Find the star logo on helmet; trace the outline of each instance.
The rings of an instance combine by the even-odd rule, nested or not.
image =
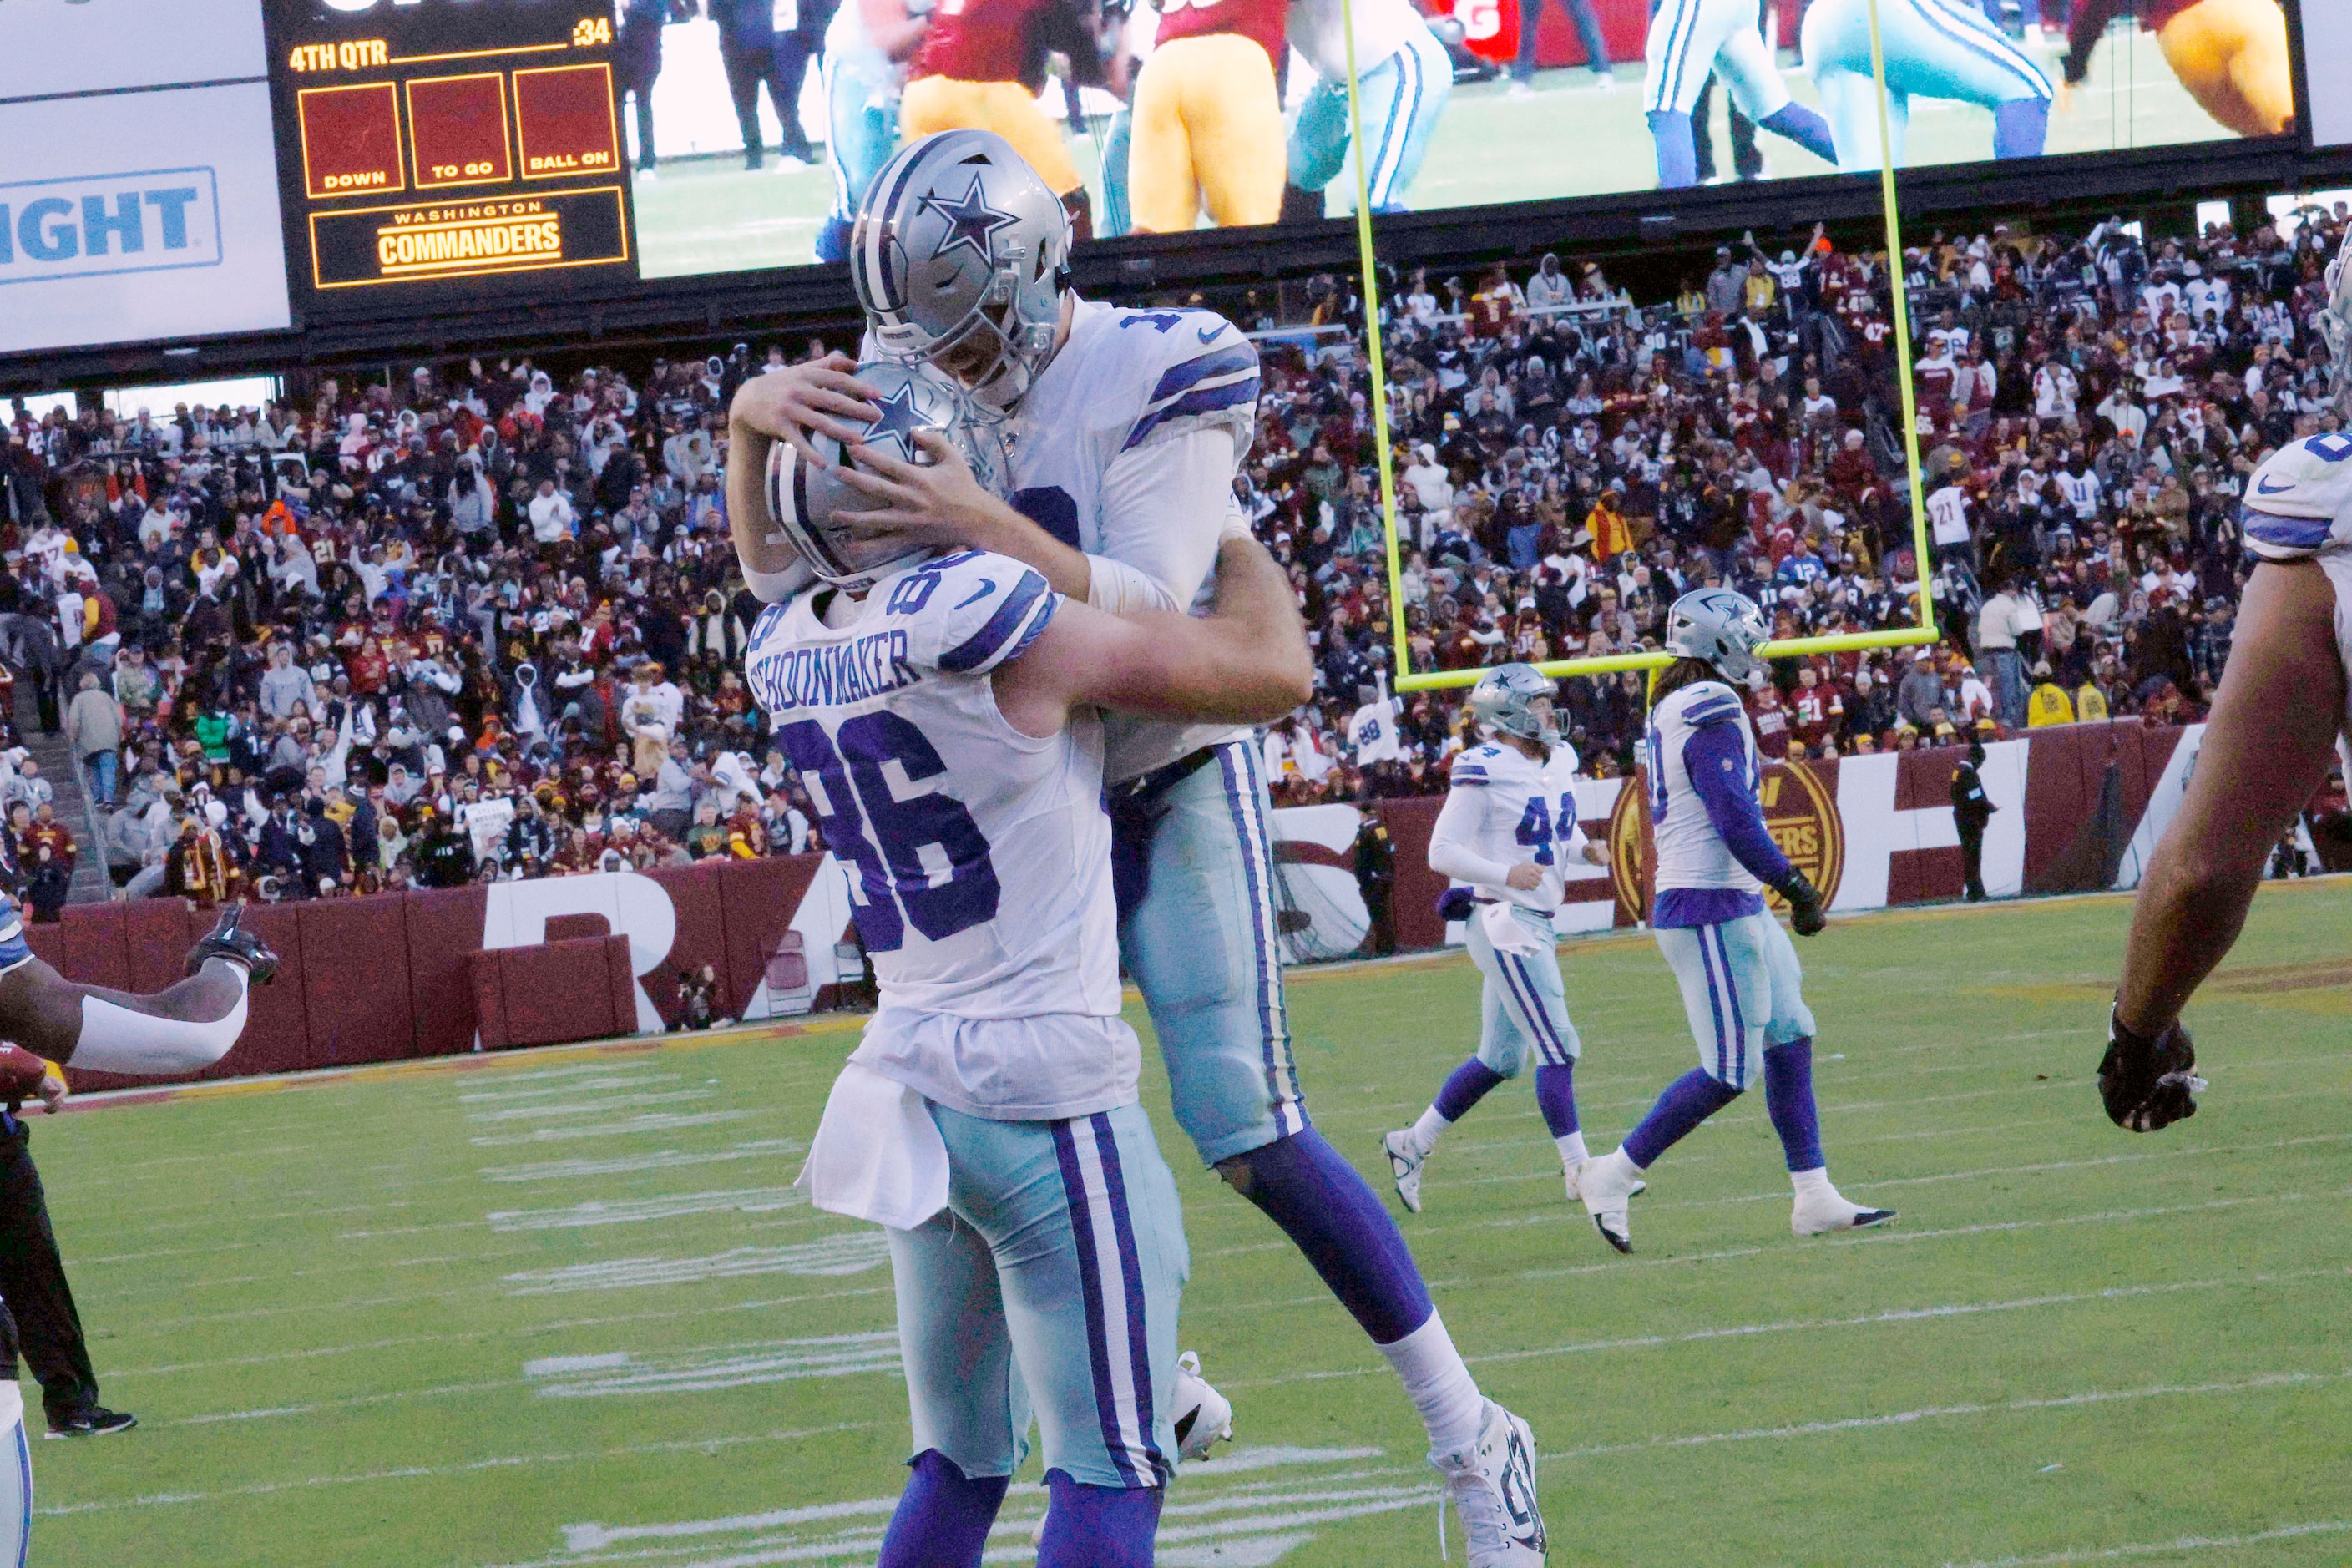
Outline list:
[[[915,449],[912,436],[928,426],[915,404],[915,386],[907,383],[890,394],[875,401],[880,414],[862,437],[864,444],[870,447],[894,441],[901,452],[911,456]]]
[[[1018,217],[990,206],[983,195],[982,175],[974,172],[970,186],[961,198],[950,199],[927,192],[919,201],[920,209],[936,213],[947,221],[947,229],[931,252],[931,259],[938,259],[957,249],[969,248],[985,266],[992,263],[992,236],[999,230],[1015,226]]]

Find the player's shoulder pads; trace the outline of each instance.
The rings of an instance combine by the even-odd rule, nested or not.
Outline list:
[[[2242,525],[2248,546],[2263,557],[2279,561],[2311,555],[2329,545],[2352,542],[2352,437],[2320,435],[2292,442],[2273,455],[2258,470],[2243,497]]]
[[[1059,600],[1044,575],[1019,561],[985,552],[965,551],[929,559],[874,588],[884,603],[883,626],[908,638],[901,658],[916,668],[950,674],[982,675],[1020,654],[1051,620]]]
[[[1738,693],[1725,681],[1696,681],[1672,693],[1659,705],[1658,717],[1662,723],[1671,722],[1694,727],[1722,721],[1736,721],[1745,710]]]
[[[1140,411],[1129,426],[1119,448],[1123,451],[1197,428],[1232,428],[1245,443],[1253,428],[1260,380],[1256,346],[1222,316],[1208,310],[1176,311],[1120,311],[1109,330],[1118,334],[1122,353],[1132,353],[1150,375]]]

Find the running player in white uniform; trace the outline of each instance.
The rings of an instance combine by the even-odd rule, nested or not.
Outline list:
[[[2025,51],[1993,25],[1975,0],[1883,0],[1878,5],[1888,92],[1887,121],[1893,164],[1903,166],[1913,97],[1975,103],[1992,113],[1991,155],[1997,159],[2040,156],[2044,152],[2053,86]],[[1873,0],[1814,0],[1801,25],[1802,58],[1822,95],[1842,171],[1874,171],[1882,165],[1878,95],[1872,63],[1870,26]]]
[[[1732,685],[1754,671],[1769,626],[1755,603],[1727,589],[1710,587],[1683,596],[1670,608],[1665,642],[1677,658],[1658,675],[1645,742],[1647,783],[1656,860],[1653,931],[1679,984],[1702,1066],[1672,1084],[1620,1148],[1585,1166],[1579,1191],[1601,1236],[1620,1251],[1631,1252],[1627,1202],[1660,1153],[1762,1078],[1769,1120],[1781,1141],[1795,1193],[1791,1228],[1800,1237],[1885,1223],[1895,1213],[1850,1204],[1829,1182],[1811,1083],[1812,1016],[1801,997],[1801,969],[1788,934],[1765,909],[1760,890],[1769,885],[1788,899],[1798,934],[1814,935],[1825,925],[1820,893],[1778,848],[1764,826],[1759,797],[1759,764],[1749,721]]]
[[[1445,107],[1453,81],[1452,59],[1410,0],[1352,0],[1359,102],[1369,148],[1365,177],[1371,212],[1403,211],[1405,194],[1418,173]],[[1288,41],[1318,74],[1299,105],[1288,138],[1285,218],[1321,219],[1324,191],[1342,173],[1351,140],[1348,94],[1348,40],[1342,0],[1290,0],[1286,21]]]
[[[2337,752],[2350,755],[2352,668],[2352,440],[2341,425],[2352,399],[2352,242],[2326,272],[2329,299],[2318,320],[2331,353],[2336,431],[2298,439],[2270,456],[2242,495],[2242,532],[2248,549],[2260,558],[2241,601],[2231,653],[2180,807],[2157,847],[2137,896],[2099,1086],[2108,1115],[2121,1127],[2148,1132],[2196,1113],[2195,1052],[2179,1015],[2234,943],[2272,850],[2308,805]]]
[[[1146,1564],[1176,1453],[1177,1305],[1189,1266],[1176,1191],[1138,1100],[1139,1043],[1122,1017],[1097,706],[1233,720],[1286,711],[1310,687],[1308,658],[1285,574],[1246,536],[1223,546],[1218,595],[1204,620],[1162,613],[1123,621],[1060,599],[1038,573],[1009,558],[966,551],[944,556],[770,512],[821,582],[761,615],[746,658],[747,683],[808,789],[833,851],[851,867],[855,921],[879,980],[879,1005],[832,1093],[803,1178],[818,1206],[887,1226],[914,1433],[912,1475],[879,1553],[883,1568],[977,1565],[1035,1411],[1052,1499],[1038,1558],[1052,1568]]]
[[[1231,484],[1255,426],[1255,348],[1222,318],[1207,312],[1121,310],[1079,300],[1062,285],[1070,234],[1058,203],[1001,137],[966,130],[911,142],[876,178],[852,238],[852,271],[875,342],[883,352],[929,359],[1006,415],[1013,494],[999,501],[951,460],[920,468],[881,460],[844,479],[876,497],[867,526],[942,548],[978,547],[1027,561],[1068,598],[1110,611],[1190,608],[1199,597],[1234,507]],[[1532,1441],[1524,1423],[1481,1395],[1437,1313],[1391,1215],[1366,1181],[1310,1124],[1298,1090],[1284,1006],[1262,761],[1253,738],[1229,725],[1112,723],[1105,738],[1121,889],[1121,954],[1144,995],[1171,1084],[1173,1112],[1203,1159],[1286,1231],[1391,1363],[1431,1432],[1431,1454],[1470,1538],[1472,1568],[1502,1568],[1542,1560]],[[876,414],[845,357],[755,379],[736,405],[733,432],[763,450],[770,437],[805,446],[811,431],[844,436]],[[763,547],[756,539],[746,552],[758,587]]]
[[[1693,110],[1711,74],[1720,76],[1738,108],[1759,125],[1794,142],[1831,164],[1839,157],[1829,124],[1817,113],[1792,100],[1761,33],[1758,0],[1665,0],[1653,14],[1647,37],[1644,106],[1655,149],[1660,189],[1682,188],[1697,184]]]
[[[904,62],[920,45],[929,23],[930,7],[911,8],[905,0],[840,0],[824,37],[822,79],[827,108],[826,164],[833,182],[833,201],[814,245],[814,258],[822,263],[845,260],[851,222],[871,180],[896,144]]]
[[[1400,1198],[1410,1211],[1420,1212],[1423,1167],[1444,1131],[1501,1082],[1519,1075],[1533,1053],[1537,1102],[1562,1161],[1570,1198],[1577,1196],[1577,1173],[1588,1158],[1575,1105],[1572,1074],[1581,1046],[1568,1013],[1551,918],[1562,900],[1561,862],[1572,858],[1604,866],[1607,853],[1583,835],[1576,809],[1577,753],[1559,737],[1554,719],[1555,683],[1529,665],[1510,663],[1483,676],[1467,699],[1472,712],[1493,739],[1457,754],[1451,766],[1451,788],[1433,829],[1427,857],[1432,870],[1472,886],[1449,892],[1448,900],[1467,904],[1467,948],[1483,979],[1481,1038],[1476,1052],[1454,1069],[1417,1123],[1383,1138]]]

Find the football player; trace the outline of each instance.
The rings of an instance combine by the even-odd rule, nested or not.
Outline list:
[[[2243,492],[2241,532],[2258,560],[2241,601],[2231,653],[2180,807],[2155,851],[2137,896],[2099,1086],[2110,1118],[2133,1131],[2150,1131],[2195,1114],[2194,1052],[2179,1012],[2234,943],[2270,854],[2325,780],[2333,754],[2347,752],[2347,671],[2352,671],[2352,438],[2339,431],[2298,439],[2270,456]],[[2352,405],[2352,242],[2325,274],[2329,299],[2318,320],[2331,353],[2332,385],[2339,418]]]
[[[1444,1131],[1499,1084],[1518,1075],[1534,1053],[1536,1100],[1563,1163],[1569,1198],[1578,1197],[1578,1173],[1589,1158],[1575,1106],[1572,1074],[1581,1046],[1568,1014],[1550,915],[1562,902],[1561,863],[1570,857],[1605,866],[1607,852],[1584,836],[1576,810],[1577,752],[1559,735],[1554,716],[1557,685],[1530,665],[1514,663],[1483,675],[1466,700],[1474,718],[1491,736],[1487,742],[1458,753],[1451,764],[1449,791],[1427,849],[1430,869],[1472,886],[1448,893],[1449,904],[1467,904],[1467,949],[1483,980],[1481,1039],[1475,1054],[1454,1070],[1417,1123],[1383,1138],[1400,1198],[1410,1211],[1420,1212],[1423,1169]]]
[[[2028,55],[1989,20],[1981,7],[1966,0],[1888,0],[1878,5],[1888,95],[1887,121],[1891,163],[1902,165],[1913,97],[1975,103],[1994,114],[1991,150],[1994,159],[2040,156],[2044,151],[2053,89]],[[1868,171],[1883,166],[1877,95],[1871,54],[1871,0],[1815,0],[1801,27],[1802,56],[1822,99],[1843,171]]]
[[[1177,1192],[1139,1101],[1139,1041],[1121,1017],[1108,820],[1102,809],[1102,707],[1191,720],[1248,721],[1284,712],[1309,694],[1309,659],[1285,574],[1245,532],[1221,545],[1216,595],[1204,618],[1158,610],[1118,618],[1061,596],[1022,562],[969,550],[943,555],[904,539],[853,532],[807,496],[836,473],[793,476],[793,502],[765,510],[818,582],[759,616],[745,660],[749,688],[776,722],[775,739],[809,786],[829,844],[851,868],[856,924],[878,975],[878,1007],[830,1098],[803,1178],[817,1205],[887,1226],[914,1436],[912,1472],[879,1552],[882,1568],[977,1564],[1036,1413],[1050,1497],[1038,1562],[1055,1568],[1149,1563],[1161,1500],[1178,1452],[1176,1317],[1188,1262]],[[853,456],[867,461],[919,422],[919,386],[902,382]],[[963,395],[940,372],[919,369],[956,406]]]
[[[1451,92],[1453,68],[1450,57],[1410,0],[1352,0],[1358,97],[1370,150],[1365,174],[1370,206],[1373,212],[1397,212],[1425,156]],[[1343,19],[1351,6],[1341,0],[1290,0],[1286,15],[1288,41],[1318,74],[1302,100],[1288,139],[1285,218],[1318,220],[1324,216],[1323,192],[1341,173],[1352,140],[1348,91],[1348,36]]]
[[[1781,1141],[1795,1193],[1791,1228],[1800,1237],[1885,1224],[1895,1213],[1851,1204],[1829,1182],[1811,1083],[1813,1019],[1801,996],[1801,969],[1789,935],[1765,909],[1760,889],[1769,886],[1788,900],[1797,934],[1812,936],[1825,926],[1821,894],[1772,841],[1760,815],[1759,757],[1749,721],[1734,687],[1759,667],[1757,651],[1769,637],[1769,624],[1755,603],[1728,589],[1709,587],[1681,596],[1669,610],[1665,645],[1677,658],[1658,674],[1645,740],[1646,785],[1656,858],[1653,929],[1681,992],[1702,1065],[1672,1084],[1620,1148],[1590,1163],[1580,1173],[1578,1190],[1601,1237],[1621,1252],[1632,1252],[1627,1203],[1660,1154],[1762,1078],[1769,1120]]]
[[[820,262],[845,261],[851,220],[877,169],[887,160],[897,141],[904,62],[923,42],[932,14],[929,9],[910,10],[905,0],[843,0],[825,29],[822,73],[829,126],[824,155],[834,187],[832,205],[815,243],[814,257]]]
[[[1764,128],[1793,141],[1827,163],[1837,163],[1839,154],[1828,123],[1816,112],[1793,101],[1761,33],[1757,0],[1665,0],[1653,15],[1647,37],[1644,106],[1655,149],[1660,189],[1688,187],[1698,183],[1693,110],[1712,73],[1720,76],[1739,110]]]
[[[1000,501],[951,459],[919,467],[879,459],[843,477],[876,498],[865,525],[937,546],[984,548],[1027,562],[1069,598],[1109,611],[1190,608],[1202,591],[1234,507],[1232,483],[1253,434],[1259,373],[1254,345],[1210,311],[1120,310],[1080,299],[1066,286],[1068,226],[1037,178],[1002,139],[967,132],[908,146],[877,178],[852,237],[853,278],[876,344],[945,368],[1009,419],[1011,494]],[[1246,729],[1118,721],[1108,729],[1107,757],[1121,895],[1120,952],[1144,995],[1171,1080],[1173,1112],[1204,1160],[1287,1233],[1395,1368],[1432,1434],[1432,1458],[1470,1535],[1474,1568],[1539,1563],[1543,1542],[1530,1437],[1523,1422],[1482,1396],[1449,1337],[1387,1206],[1310,1123],[1299,1091],[1285,1011],[1261,755]],[[812,434],[845,438],[877,412],[845,355],[756,379],[737,402],[732,437],[754,458],[778,437],[816,458]],[[786,586],[777,548],[744,525],[760,496],[730,465],[738,545],[763,599]]]
[[[1022,79],[1029,58],[1029,34],[1040,13],[1064,0],[940,0],[907,68],[908,79],[898,103],[898,130],[909,143],[952,128],[987,131],[1008,141],[1066,207],[1079,240],[1091,237],[1091,203],[1058,127],[1040,108]]]
[[[1281,216],[1284,178],[1284,136],[1277,68],[1288,57],[1284,0],[1162,0],[1154,47],[1134,79],[1128,158],[1128,186],[1134,232],[1175,233],[1193,229],[1202,208],[1218,226],[1270,224]]]
[[[2277,135],[2294,128],[2294,102],[2285,19],[2276,0],[2142,0],[2138,25],[2156,35],[2165,58],[2184,88],[2215,121],[2242,136]],[[2116,0],[2076,0],[2063,70],[2070,89],[2086,79],[2091,55],[2123,6]]]

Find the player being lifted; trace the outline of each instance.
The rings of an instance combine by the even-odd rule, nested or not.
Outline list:
[[[1370,147],[1365,179],[1371,211],[1403,211],[1405,194],[1417,175],[1449,98],[1454,76],[1451,58],[1411,0],[1352,0],[1359,101]],[[1351,142],[1348,86],[1348,43],[1343,0],[1289,0],[1286,21],[1289,42],[1317,71],[1318,79],[1304,94],[1289,134],[1282,216],[1292,221],[1324,217],[1323,192],[1342,172]]]
[[[2241,528],[2248,549],[2259,558],[2242,596],[2231,652],[2180,808],[2156,849],[2138,893],[2099,1082],[2110,1119],[2134,1131],[2150,1131],[2195,1114],[2194,1052],[2179,1012],[2235,942],[2271,852],[2326,779],[2332,755],[2352,752],[2347,689],[2352,688],[2352,437],[2333,432],[2300,438],[2268,458],[2244,492]],[[2325,273],[2329,298],[2317,321],[2329,347],[2336,412],[2352,414],[2352,240]]]
[[[1829,126],[1818,113],[1793,101],[1761,33],[1758,0],[1664,0],[1652,17],[1647,37],[1644,106],[1655,149],[1660,189],[1688,187],[1698,183],[1693,110],[1712,73],[1719,75],[1740,110],[1764,128],[1794,142],[1827,163],[1835,163],[1839,155]]]
[[[1420,1212],[1423,1167],[1444,1131],[1499,1084],[1519,1074],[1534,1052],[1536,1100],[1562,1160],[1570,1199],[1578,1197],[1578,1173],[1588,1159],[1575,1105],[1572,1073],[1581,1045],[1568,1013],[1550,915],[1562,902],[1561,861],[1570,857],[1605,866],[1607,852],[1587,839],[1578,820],[1574,785],[1579,758],[1555,728],[1556,683],[1527,664],[1509,664],[1484,675],[1467,698],[1471,713],[1493,738],[1455,756],[1451,767],[1451,787],[1433,832],[1427,859],[1433,871],[1470,884],[1467,944],[1482,979],[1480,1044],[1473,1056],[1454,1070],[1417,1123],[1383,1138],[1400,1198],[1410,1211]]]
[[[1009,416],[1011,504],[985,493],[954,460],[919,467],[880,459],[844,479],[875,497],[866,526],[940,546],[984,548],[1027,562],[1069,599],[1111,612],[1191,607],[1207,578],[1233,508],[1232,481],[1253,434],[1259,373],[1254,345],[1213,312],[1123,310],[1080,299],[1065,286],[1070,233],[1050,194],[1002,139],[966,132],[906,147],[877,179],[853,237],[853,278],[874,339],[884,350],[929,359]],[[1226,725],[1113,722],[1106,741],[1121,894],[1120,952],[1143,993],[1171,1082],[1173,1112],[1203,1159],[1288,1234],[1395,1368],[1431,1433],[1432,1457],[1470,1534],[1474,1568],[1538,1563],[1543,1548],[1527,1426],[1479,1394],[1382,1201],[1309,1122],[1296,1078],[1285,1011],[1261,755],[1246,731]],[[751,382],[734,407],[737,439],[807,444],[812,431],[841,438],[878,412],[844,356]],[[780,567],[773,547],[755,541],[748,558],[762,598],[781,585],[757,574]]]
[[[2156,35],[2165,59],[2189,94],[2219,123],[2243,136],[2278,135],[2294,128],[2294,103],[2286,22],[2277,0],[2146,0],[2138,6],[2139,26]],[[2087,79],[2091,55],[2117,16],[2127,14],[2120,0],[2075,0],[2063,70],[2070,89]]]
[[[1930,98],[1978,104],[1994,114],[1991,148],[1994,159],[2039,156],[2044,152],[2053,89],[2029,56],[1988,19],[1981,6],[1960,0],[1880,0],[1878,6],[1888,94],[1887,122],[1892,163],[1903,164],[1912,98]],[[1872,0],[1815,0],[1801,26],[1801,53],[1823,100],[1842,170],[1878,170],[1883,161],[1870,34]]]
[[[811,792],[830,846],[853,867],[854,917],[880,983],[878,1008],[832,1093],[803,1178],[817,1205],[887,1226],[914,1436],[912,1472],[879,1552],[882,1568],[976,1566],[1036,1413],[1051,1499],[1038,1558],[1048,1568],[1148,1564],[1161,1500],[1178,1452],[1176,1317],[1188,1262],[1177,1192],[1138,1100],[1139,1041],[1121,1017],[1108,822],[1102,809],[1102,707],[1228,722],[1280,714],[1308,694],[1309,660],[1285,574],[1246,534],[1222,546],[1216,597],[1202,619],[1162,611],[1118,618],[1062,597],[1021,562],[972,551],[940,555],[901,538],[853,535],[839,523],[840,471],[788,472],[774,506],[755,484],[748,498],[821,581],[759,617],[746,658],[747,681]],[[884,415],[852,454],[865,460],[919,428],[952,436],[962,391],[937,370],[884,366]]]
[[[1622,1253],[1632,1251],[1627,1204],[1659,1155],[1762,1078],[1769,1120],[1781,1141],[1795,1192],[1791,1226],[1798,1237],[1885,1224],[1895,1213],[1850,1204],[1829,1182],[1811,1083],[1812,1016],[1801,998],[1801,969],[1790,937],[1764,907],[1760,889],[1770,886],[1789,901],[1797,933],[1811,936],[1825,926],[1820,892],[1784,856],[1765,829],[1759,797],[1759,763],[1748,715],[1733,687],[1752,672],[1770,630],[1759,606],[1735,591],[1712,586],[1685,595],[1670,608],[1665,641],[1676,658],[1658,674],[1645,740],[1648,799],[1656,857],[1654,928],[1658,945],[1675,973],[1702,1066],[1672,1083],[1620,1148],[1590,1163],[1580,1173],[1579,1191],[1602,1237]]]

